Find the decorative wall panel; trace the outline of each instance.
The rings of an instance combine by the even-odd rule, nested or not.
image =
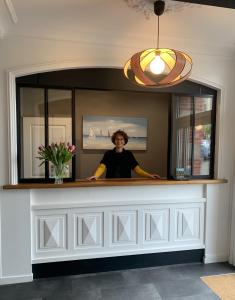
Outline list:
[[[103,242],[103,233],[102,235],[103,229],[103,213],[86,213],[82,214],[79,214],[75,215],[75,227],[76,227],[75,231],[76,247],[93,247],[102,246]]]
[[[37,249],[40,250],[55,250],[62,249],[62,250],[66,248],[66,238],[67,234],[66,229],[66,215],[47,215],[43,216],[38,216],[37,219],[38,229],[37,227],[38,245]]]
[[[139,205],[108,205],[108,203],[102,206],[61,208],[35,209],[32,215],[32,223],[33,249],[32,254],[34,262],[46,262],[79,259],[149,253],[164,252],[204,248],[204,200],[199,198],[198,202],[180,203],[165,203],[164,200],[159,204]]]
[[[112,243],[116,245],[130,244],[134,244],[137,242],[137,238],[136,234],[137,230],[136,231],[137,219],[137,211],[123,211],[118,212],[113,212],[112,215]]]
[[[147,242],[159,242],[168,241],[169,237],[169,209],[160,209],[158,210],[154,210],[146,212],[144,212],[145,234],[144,240]]]
[[[175,210],[175,216],[176,228],[175,226],[176,232],[175,231],[176,236],[176,240],[192,240],[199,239],[200,235],[199,228],[199,221],[200,223],[199,216],[199,208],[181,208]]]

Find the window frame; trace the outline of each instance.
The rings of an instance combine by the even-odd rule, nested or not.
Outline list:
[[[173,143],[173,123],[174,113],[173,106],[175,101],[177,97],[187,97],[191,98],[192,104],[192,110],[193,114],[190,118],[190,125],[192,129],[192,139],[191,164],[191,174],[187,179],[214,179],[215,161],[215,148],[216,126],[216,116],[217,100],[217,96],[210,94],[196,94],[172,93],[171,102],[169,112],[169,130],[168,143],[169,147],[168,156],[168,179],[177,179],[173,171]],[[211,151],[210,158],[209,163],[210,161],[209,174],[207,175],[193,175],[194,146],[195,126],[195,98],[204,98],[212,98],[211,122]]]
[[[18,176],[18,182],[21,183],[50,183],[54,182],[54,178],[49,178],[49,164],[47,161],[45,164],[45,178],[22,178],[21,174],[22,170],[21,155],[22,157],[22,137],[21,124],[20,93],[21,88],[27,88],[44,89],[44,114],[45,126],[44,130],[45,134],[45,146],[48,146],[49,136],[48,117],[48,90],[64,90],[71,91],[71,109],[72,129],[71,127],[72,133],[72,144],[76,145],[75,144],[76,140],[75,123],[75,89],[73,88],[61,86],[55,86],[28,84],[16,84],[16,111],[17,133],[17,154]],[[75,181],[76,175],[76,154],[72,159],[72,176],[68,178],[64,178],[64,182],[68,182]]]
[[[16,146],[18,139],[17,119],[18,115],[16,110],[17,102],[17,86],[59,89],[75,89],[115,90],[141,92],[153,92],[152,88],[134,86],[124,79],[122,69],[102,67],[88,68],[84,65],[76,65],[72,68],[65,63],[62,67],[61,64],[53,66],[49,65],[32,66],[29,68],[16,69],[8,72],[8,96],[9,126],[10,151],[9,168],[9,180],[13,185],[19,182],[17,159],[20,148]],[[216,176],[219,176],[221,167],[222,156],[221,151],[221,120],[224,109],[224,102],[222,101],[224,93],[223,87],[217,84],[198,78],[183,81],[180,85],[155,90],[156,93],[170,93],[172,97],[174,93],[186,95],[190,94],[201,96],[207,94],[211,95],[216,99],[218,111],[216,117],[218,119],[220,126],[216,132],[216,140],[217,138],[216,148],[213,152],[214,158],[214,165]],[[170,173],[169,169],[170,161],[170,143],[168,140],[168,154],[167,171],[168,179]],[[169,130],[168,138],[170,139],[170,125]],[[168,119],[170,124],[170,113]],[[168,106],[170,111],[171,105]],[[71,113],[75,113],[74,109]],[[76,132],[74,127],[73,132]]]

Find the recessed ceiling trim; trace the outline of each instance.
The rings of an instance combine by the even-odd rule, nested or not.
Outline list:
[[[5,0],[5,3],[9,12],[11,18],[14,24],[15,22],[15,25],[18,21],[18,17],[17,17],[15,9],[11,0]]]
[[[133,8],[137,11],[143,12],[145,16],[146,19],[150,19],[151,16],[154,15],[154,8],[153,10],[155,0],[124,0],[124,2],[126,2],[129,7]],[[189,7],[199,7],[201,6],[193,3],[178,2],[170,0],[165,0],[165,9],[164,14],[166,14],[174,12],[179,12],[183,10],[184,8]]]
[[[235,1],[233,0],[201,0],[173,0],[179,2],[184,2],[197,4],[213,6],[221,7],[226,8],[230,8],[235,9]]]

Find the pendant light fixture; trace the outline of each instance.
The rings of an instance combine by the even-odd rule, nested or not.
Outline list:
[[[165,2],[161,0],[154,1],[154,13],[158,16],[158,21],[157,48],[146,49],[146,50],[136,53],[129,59],[125,65],[124,69],[124,73],[127,78],[136,84],[141,86],[152,87],[165,87],[172,86],[178,84],[182,82],[188,78],[191,72],[192,66],[192,59],[188,55],[183,52],[176,50],[171,49],[159,48],[159,33],[160,29],[159,22],[159,17],[163,14],[165,7]]]

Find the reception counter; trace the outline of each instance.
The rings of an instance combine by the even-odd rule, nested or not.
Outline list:
[[[204,262],[227,261],[227,251],[225,245],[227,241],[227,205],[223,200],[226,190],[226,180],[192,180],[184,181],[139,179],[123,180],[104,180],[90,181],[80,180],[59,185],[47,183],[4,185],[2,205],[2,228],[11,228],[11,236],[7,235],[7,230],[2,230],[3,250],[5,277],[1,279],[0,283],[12,283],[32,280],[32,264],[117,256],[190,250],[205,249]]]

